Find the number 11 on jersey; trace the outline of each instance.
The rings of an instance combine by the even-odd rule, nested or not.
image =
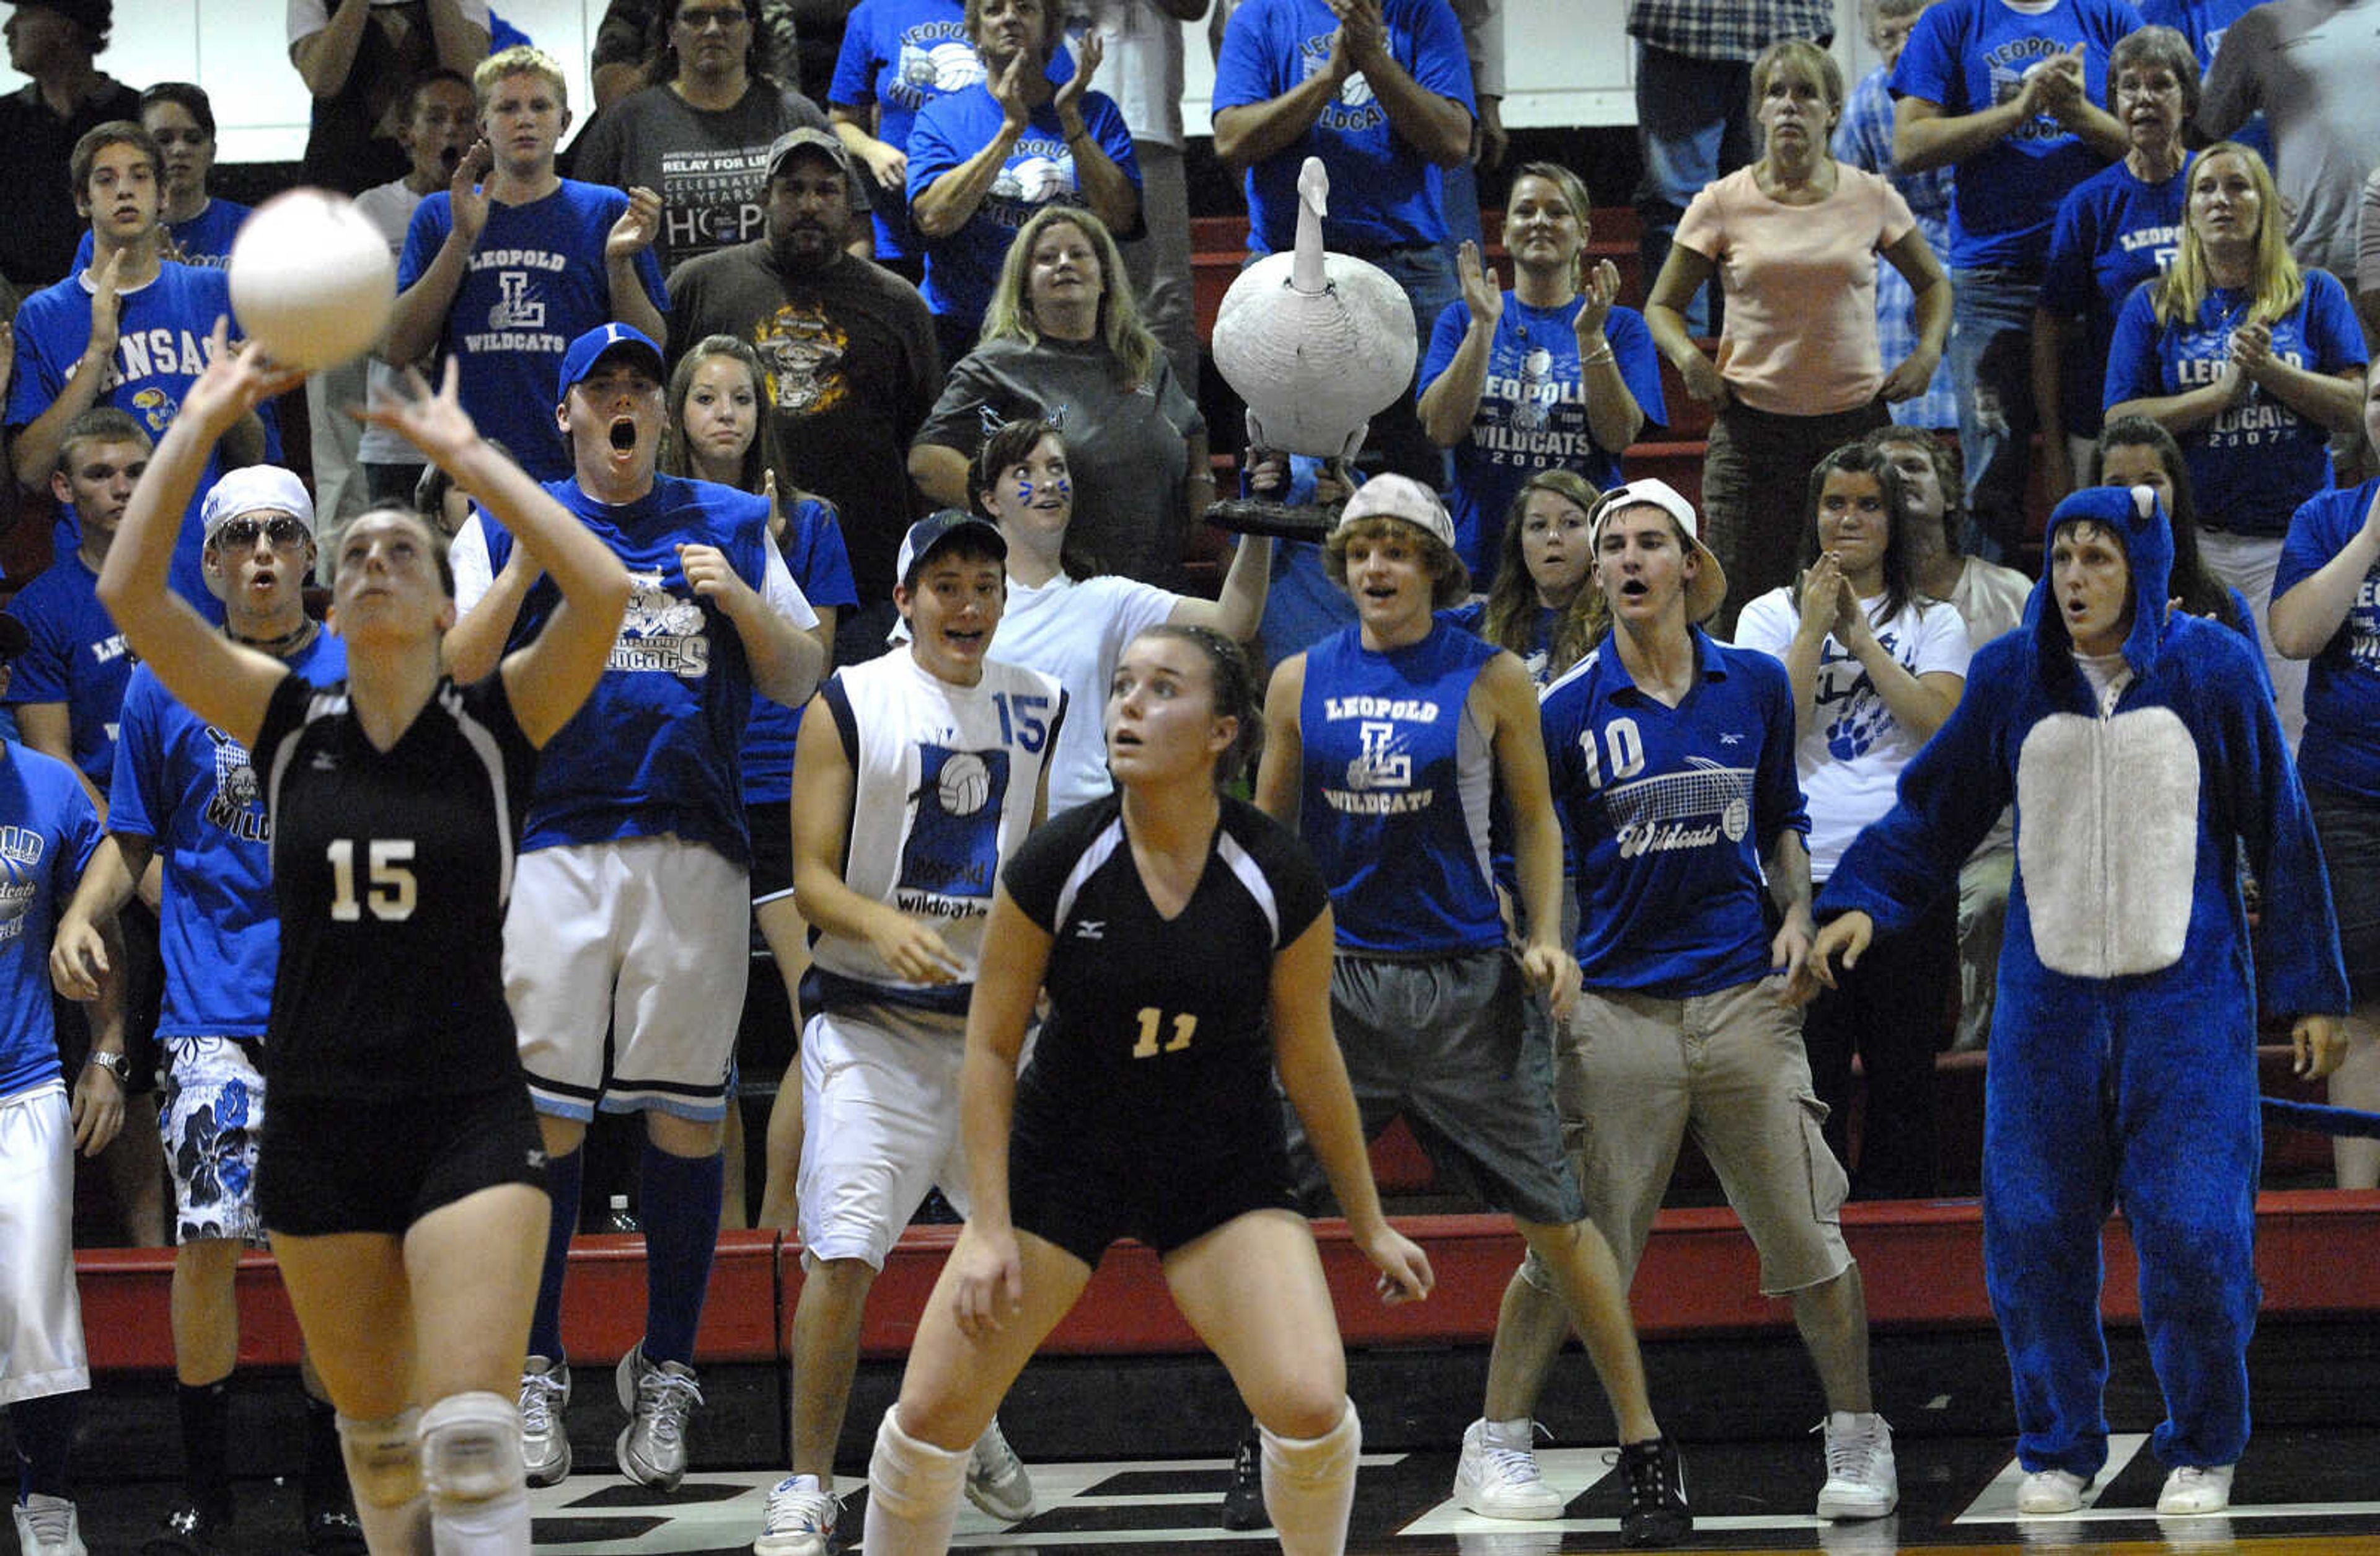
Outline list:
[[[1172,1019],[1172,1035],[1160,1048],[1160,1036],[1164,1025],[1164,1014],[1156,1007],[1142,1007],[1137,1014],[1138,1039],[1131,1052],[1134,1058],[1149,1058],[1163,1052],[1175,1052],[1185,1049],[1191,1041],[1198,1022],[1195,1013],[1177,1013]]]

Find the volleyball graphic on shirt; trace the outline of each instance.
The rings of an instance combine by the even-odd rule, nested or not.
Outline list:
[[[904,912],[950,918],[979,917],[987,912],[998,874],[1000,826],[1010,780],[1010,752],[1001,748],[965,751],[922,741],[917,747],[918,780],[908,797],[908,814],[894,885],[894,905]]]
[[[924,92],[939,95],[960,91],[985,79],[981,59],[971,43],[955,40],[947,40],[924,46],[905,41],[901,47],[898,69],[902,84],[923,90],[918,100],[922,103]]]
[[[951,755],[942,764],[937,780],[938,796],[943,812],[953,817],[972,816],[980,811],[990,796],[990,782],[982,759],[971,752],[958,752]]]

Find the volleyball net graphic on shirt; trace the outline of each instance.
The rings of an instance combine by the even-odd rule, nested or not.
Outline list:
[[[1749,828],[1753,771],[1701,758],[1688,758],[1685,771],[1664,773],[1608,787],[1601,796],[1622,857],[1741,841]]]

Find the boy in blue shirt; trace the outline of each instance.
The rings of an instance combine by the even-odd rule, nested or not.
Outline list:
[[[67,429],[80,414],[103,402],[131,415],[151,437],[161,435],[207,360],[205,346],[216,319],[231,315],[226,274],[162,259],[162,152],[146,130],[126,120],[101,125],[77,142],[70,166],[79,206],[90,222],[94,247],[90,266],[25,298],[16,315],[17,364],[6,414],[13,470],[28,491],[50,482]],[[246,416],[202,474],[175,552],[173,576],[176,591],[217,620],[222,607],[207,590],[199,561],[198,500],[224,468],[252,463],[264,456],[263,424]],[[71,540],[57,536],[54,547],[63,551]]]
[[[19,1489],[11,1508],[18,1546],[29,1556],[79,1556],[85,1550],[67,1476],[80,1404],[89,1383],[72,1252],[74,1154],[97,1155],[121,1128],[126,1071],[113,979],[103,985],[92,1052],[68,1093],[55,1039],[46,967],[54,917],[101,839],[100,820],[76,772],[68,766],[9,740],[0,743],[0,854],[9,885],[0,896],[0,1246],[8,1251],[0,1267],[0,1405],[6,1408],[19,1469]],[[0,659],[13,659],[26,647],[21,626],[0,617]]]
[[[571,1390],[561,1334],[562,1282],[577,1208],[585,1131],[595,1107],[645,1115],[640,1201],[650,1256],[646,1334],[621,1364],[615,1384],[631,1421],[614,1445],[623,1474],[668,1491],[686,1467],[685,1422],[701,1395],[690,1362],[720,1222],[725,1085],[749,963],[749,853],[739,756],[754,692],[794,706],[814,687],[824,662],[809,608],[768,533],[768,498],[655,471],[665,417],[661,348],[633,327],[613,322],[581,334],[564,357],[552,419],[570,451],[575,474],[546,488],[623,559],[636,586],[608,669],[578,713],[541,750],[504,930],[506,991],[548,1156],[551,1231],[520,1398],[529,1481],[547,1486],[568,1473],[571,1447],[560,1415]],[[453,550],[459,622],[445,641],[448,666],[458,682],[492,674],[504,647],[534,638],[561,602],[558,590],[483,509],[468,521]]]
[[[561,68],[547,55],[522,45],[490,56],[473,73],[482,139],[465,155],[448,189],[429,194],[413,213],[396,277],[400,291],[381,356],[395,364],[425,362],[434,352],[460,360],[462,404],[482,432],[504,444],[523,468],[542,482],[567,478],[573,463],[553,425],[545,396],[570,341],[590,328],[614,320],[665,341],[667,296],[653,246],[661,218],[661,196],[642,187],[627,191],[561,177],[555,170],[555,151],[571,120]]]
[[[1608,492],[1589,516],[1596,586],[1609,629],[1594,650],[1545,692],[1542,711],[1550,779],[1580,868],[1577,942],[1583,992],[1558,1041],[1556,1087],[1567,1139],[1588,1143],[1573,1161],[1588,1205],[1628,1281],[1642,1256],[1682,1138],[1691,1127],[1760,1253],[1762,1292],[1790,1300],[1827,1398],[1825,1480],[1815,1509],[1822,1519],[1880,1519],[1898,1504],[1889,1428],[1872,1405],[1863,1284],[1837,1221],[1849,1181],[1822,1137],[1798,1017],[1773,975],[1798,970],[1812,937],[1806,814],[1796,777],[1793,700],[1783,666],[1765,654],[1715,643],[1700,626],[1720,607],[1727,585],[1685,500],[1664,483],[1647,479]],[[1548,1275],[1533,1258],[1509,1284],[1490,1367],[1489,1400],[1520,1405],[1512,1420],[1488,1420],[1466,1443],[1455,1490],[1472,1511],[1505,1517],[1559,1517],[1564,1498],[1543,1488],[1533,1458],[1529,1414],[1568,1327]],[[1763,917],[1764,890],[1782,916],[1773,935]]]

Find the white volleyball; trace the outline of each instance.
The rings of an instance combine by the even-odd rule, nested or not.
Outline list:
[[[395,268],[386,237],[345,195],[315,188],[298,188],[275,196],[260,205],[240,225],[228,258],[229,291],[239,331],[282,364],[315,371],[346,362],[373,346],[385,331],[395,297]]]

